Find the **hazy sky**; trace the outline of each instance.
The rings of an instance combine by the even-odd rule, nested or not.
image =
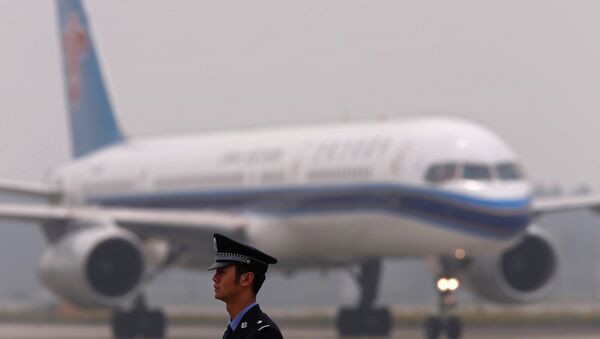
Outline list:
[[[505,138],[523,160],[530,177],[536,181],[564,183],[567,187],[587,181],[600,190],[600,162],[597,155],[600,121],[600,3],[596,1],[461,1],[349,1],[194,1],[105,0],[86,2],[116,111],[125,132],[137,136],[219,129],[418,115],[456,115],[482,122]],[[54,5],[52,1],[0,0],[0,131],[1,177],[39,180],[48,167],[69,158]]]
[[[131,136],[332,121],[425,115],[456,115],[481,122],[501,134],[521,157],[530,177],[538,182],[561,183],[568,187],[587,181],[600,191],[599,129],[600,125],[600,1],[505,0],[501,1],[400,1],[308,0],[294,1],[204,1],[104,0],[86,2],[115,108],[124,130]],[[69,158],[69,150],[55,14],[53,1],[0,0],[0,177],[39,181],[49,167]],[[37,286],[33,274],[43,244],[38,229],[15,225],[0,229],[0,286]],[[16,257],[22,265],[13,264]]]

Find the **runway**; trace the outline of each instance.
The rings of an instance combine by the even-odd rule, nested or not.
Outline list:
[[[84,339],[106,339],[111,338],[109,327],[104,325],[61,325],[1,323],[0,328],[0,339],[31,339],[52,338],[73,339],[77,338]],[[507,328],[493,327],[468,328],[462,339],[504,339],[508,338],[547,339],[590,339],[600,337],[600,326],[596,328],[589,327],[555,328],[547,327],[511,327]],[[168,338],[177,339],[212,339],[221,338],[222,328],[213,327],[184,325],[170,328]],[[292,328],[281,328],[286,339],[338,339],[337,334],[331,329],[290,327]],[[422,339],[423,335],[420,328],[396,329],[390,339]]]

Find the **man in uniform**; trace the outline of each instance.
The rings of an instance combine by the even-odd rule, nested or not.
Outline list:
[[[256,301],[256,295],[260,289],[266,277],[266,273],[269,264],[275,264],[278,260],[255,248],[235,241],[220,234],[214,234],[214,244],[216,252],[215,263],[206,270],[215,270],[213,277],[215,298],[225,302],[230,320],[222,339],[284,339],[277,325],[260,309]]]

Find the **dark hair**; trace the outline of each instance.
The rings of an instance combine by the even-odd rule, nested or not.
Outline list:
[[[264,271],[260,269],[257,269],[251,265],[239,263],[234,264],[236,272],[236,278],[234,282],[239,283],[242,274],[250,272],[254,273],[254,279],[252,285],[252,290],[255,296],[257,295],[264,282],[266,278],[266,275]]]

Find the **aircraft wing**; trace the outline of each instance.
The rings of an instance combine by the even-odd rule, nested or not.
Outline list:
[[[0,194],[16,194],[28,196],[33,196],[51,199],[59,198],[62,194],[62,192],[48,185],[43,184],[39,183],[0,179]]]
[[[247,224],[247,219],[233,214],[208,211],[193,211],[150,209],[124,208],[76,207],[66,207],[20,204],[0,204],[0,219],[19,220],[38,222],[46,224],[71,222],[94,223],[111,222],[121,227],[128,229],[142,238],[157,237],[178,243],[210,239],[213,233],[217,232],[232,235],[242,231]]]
[[[142,238],[151,237],[159,237],[179,243],[200,241],[201,243],[205,243],[206,239],[212,239],[212,234],[216,232],[227,234],[231,236],[242,231],[247,225],[247,220],[243,217],[228,213],[209,211],[153,210],[124,209],[109,209],[104,212],[120,226],[128,229]]]
[[[531,209],[535,215],[545,214],[555,212],[559,212],[586,209],[591,209],[596,212],[600,213],[600,195],[596,194],[588,194],[590,195],[572,196],[563,196],[548,198],[538,198],[533,200],[531,204]]]

